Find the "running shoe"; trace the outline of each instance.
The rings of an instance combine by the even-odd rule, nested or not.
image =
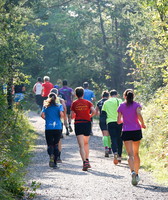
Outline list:
[[[132,185],[136,186],[138,184],[137,177],[136,173],[133,171],[131,175],[132,177]]]
[[[92,168],[91,167],[90,163],[88,159],[86,159],[86,165],[88,165],[88,168]]]
[[[138,174],[136,175],[137,185],[140,180],[140,178]]]
[[[72,132],[73,132],[73,130],[70,124],[69,127],[69,131]]]
[[[84,160],[83,169],[81,170],[86,171],[88,170],[88,165]]]
[[[56,164],[57,163],[62,163],[62,162],[61,158],[57,158]]]
[[[50,155],[50,159],[49,164],[50,167],[54,167],[56,164],[54,162],[54,155],[52,155],[54,154]]]
[[[121,158],[121,157],[118,157],[117,159],[120,164],[122,159]]]
[[[114,153],[113,163],[116,165],[118,164],[118,154],[116,153]]]
[[[105,149],[105,157],[109,157],[109,150],[107,149]]]
[[[68,128],[66,128],[66,135],[69,135],[70,134],[68,130]]]
[[[111,154],[112,154],[112,152],[111,148],[109,148],[108,153]]]

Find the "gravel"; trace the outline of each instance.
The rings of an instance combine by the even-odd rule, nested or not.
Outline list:
[[[38,136],[31,162],[27,169],[27,174],[25,178],[29,186],[34,181],[42,185],[36,191],[37,194],[34,200],[110,200],[147,200],[168,200],[168,188],[160,185],[156,183],[149,172],[145,172],[141,168],[139,173],[141,180],[137,186],[132,186],[130,173],[126,159],[122,161],[122,163],[116,166],[112,163],[112,155],[108,158],[104,158],[104,150],[102,144],[102,135],[98,125],[95,121],[93,129],[94,135],[90,139],[90,161],[92,168],[87,172],[82,172],[82,162],[79,154],[79,150],[74,132],[67,136],[64,134],[62,154],[63,163],[59,164],[59,169],[51,169],[48,164],[49,158],[47,154],[44,133],[44,120],[39,115],[34,112],[29,112],[29,119],[36,129]]]

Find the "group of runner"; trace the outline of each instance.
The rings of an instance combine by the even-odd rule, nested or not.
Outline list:
[[[95,96],[92,90],[89,90],[89,85],[87,82],[83,83],[83,87],[77,87],[75,91],[67,86],[67,81],[63,80],[63,87],[59,89],[57,85],[55,86],[51,83],[49,77],[45,75],[44,79],[44,83],[38,82],[34,85],[33,90],[36,95],[36,101],[42,110],[41,116],[45,121],[45,133],[49,157],[50,155],[49,166],[52,167],[57,168],[57,163],[61,160],[60,157],[61,150],[60,139],[62,134],[63,122],[67,130],[66,135],[69,135],[69,132],[73,131],[71,125],[71,119],[74,119],[74,129],[78,144],[81,157],[83,164],[82,170],[86,171],[91,167],[89,159],[89,139],[92,134],[92,117],[95,115],[99,115],[99,123],[103,136],[103,143],[105,150],[105,157],[109,157],[112,147],[113,157],[113,161],[115,165],[121,162],[123,142],[124,142],[128,156],[128,163],[131,171],[132,181],[132,185],[137,185],[139,181],[139,177],[138,173],[140,165],[139,150],[140,141],[142,137],[142,133],[141,128],[146,128],[141,113],[141,105],[134,101],[134,94],[132,89],[129,89],[124,92],[123,96],[125,100],[124,102],[119,98],[116,90],[106,91],[103,92],[102,97],[98,102],[95,109],[92,102],[95,101]],[[39,99],[37,89],[39,84],[41,84],[41,94],[43,105],[39,103]],[[75,95],[77,99],[73,101]]]

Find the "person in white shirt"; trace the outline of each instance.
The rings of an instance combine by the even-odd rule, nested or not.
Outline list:
[[[33,92],[35,93],[35,97],[37,105],[39,106],[42,111],[43,103],[43,99],[41,95],[42,89],[42,78],[40,77],[37,78],[37,83],[35,83],[35,85],[33,87]]]

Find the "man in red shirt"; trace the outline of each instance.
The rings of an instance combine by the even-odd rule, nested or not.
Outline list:
[[[91,167],[89,163],[89,141],[91,130],[91,117],[94,116],[96,111],[95,110],[93,105],[90,101],[83,99],[84,94],[84,90],[82,87],[78,87],[75,89],[75,93],[78,99],[73,102],[71,108],[71,117],[74,118],[75,118],[75,132],[79,146],[80,150],[80,154],[83,161],[83,171],[87,171],[87,169]]]
[[[43,98],[43,101],[47,99],[48,97],[49,92],[50,94],[50,90],[55,86],[50,82],[50,78],[48,76],[44,76],[43,81],[44,79],[44,83],[42,83],[42,89],[41,93]]]

